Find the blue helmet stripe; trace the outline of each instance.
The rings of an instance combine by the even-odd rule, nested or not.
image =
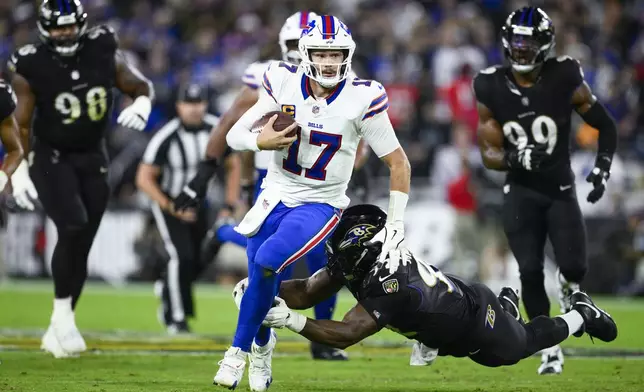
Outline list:
[[[532,21],[534,10],[534,8],[530,8],[528,19],[528,25],[531,26],[532,26]]]

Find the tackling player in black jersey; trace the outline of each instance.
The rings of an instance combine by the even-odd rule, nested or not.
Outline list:
[[[45,211],[57,227],[58,240],[52,258],[52,271],[55,289],[54,308],[49,329],[43,338],[43,348],[58,357],[74,355],[85,350],[86,345],[75,324],[74,310],[87,276],[88,255],[108,201],[109,191],[107,180],[108,164],[104,141],[112,107],[112,89],[116,88],[133,99],[133,103],[122,111],[118,119],[119,124],[138,130],[144,129],[151,110],[153,88],[150,82],[126,62],[123,54],[119,52],[117,38],[110,27],[100,26],[88,29],[87,14],[79,0],[45,0],[40,4],[37,24],[41,43],[20,47],[11,58],[8,69],[12,72],[12,85],[18,96],[16,116],[21,132],[23,149],[30,154],[30,173]],[[21,201],[29,207],[30,201],[25,194]],[[31,147],[31,129],[35,140]]]
[[[4,189],[11,177],[12,187],[15,192],[24,192],[24,187],[31,183],[27,170],[17,170],[23,158],[23,150],[20,141],[17,123],[14,114],[17,102],[17,98],[11,87],[4,80],[0,79],[0,141],[2,142],[5,152],[2,167],[0,171],[0,192]],[[0,215],[0,226],[4,226],[6,222],[4,211]]]
[[[616,126],[614,121],[592,93],[585,80],[579,62],[567,56],[548,58],[555,41],[555,31],[551,20],[544,11],[536,7],[525,7],[510,14],[502,30],[502,42],[509,65],[488,68],[477,75],[473,84],[478,103],[479,123],[479,145],[484,164],[489,169],[507,171],[504,193],[503,225],[511,249],[518,262],[525,308],[530,319],[550,315],[550,305],[544,284],[544,249],[546,238],[550,238],[559,270],[556,277],[560,287],[560,298],[562,313],[570,309],[568,299],[571,291],[578,289],[587,269],[585,227],[576,196],[573,174],[570,165],[570,151],[571,113],[573,109],[591,126],[599,130],[599,146],[594,169],[586,179],[595,186],[586,199],[593,204],[602,197],[609,177],[612,158],[616,148]],[[563,357],[558,346],[543,351],[539,374],[561,373],[563,365]]]
[[[572,311],[554,318],[539,316],[528,323],[522,322],[518,308],[518,297],[515,291],[505,287],[498,297],[484,284],[468,284],[456,277],[445,275],[435,267],[415,258],[408,250],[402,250],[396,259],[389,258],[383,263],[377,262],[381,244],[366,245],[384,225],[387,215],[378,207],[371,205],[360,205],[347,209],[333,235],[327,242],[328,266],[307,279],[283,281],[280,287],[278,305],[272,308],[265,319],[264,325],[277,328],[286,327],[313,341],[340,348],[346,348],[385,328],[437,349],[440,356],[468,357],[481,365],[493,367],[514,364],[542,349],[559,343],[578,331],[608,342],[617,338],[617,328],[611,317],[593,303],[589,296],[577,290],[571,295]],[[343,288],[348,288],[358,302],[340,321],[310,319],[290,309],[306,309]],[[239,301],[244,289],[244,280],[235,289],[235,300]]]

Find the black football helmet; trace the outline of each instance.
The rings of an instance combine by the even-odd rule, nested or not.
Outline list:
[[[87,14],[84,10],[80,0],[43,0],[39,10],[39,15],[37,23],[40,39],[56,53],[62,56],[73,56],[80,49],[81,39],[87,29]],[[52,31],[58,29],[68,27],[77,27],[72,33],[56,37],[52,36]]]
[[[340,221],[332,236],[326,241],[326,252],[328,260],[328,268],[332,275],[344,280],[345,285],[352,290],[357,289],[380,255],[382,244],[378,243],[370,245],[365,244],[370,240],[386,225],[387,214],[377,206],[366,204],[350,207],[344,212]]]
[[[552,21],[546,13],[540,7],[524,7],[511,13],[502,28],[501,37],[505,55],[514,70],[520,73],[525,73],[530,72],[541,65],[547,58],[549,54],[555,45],[555,30]]]

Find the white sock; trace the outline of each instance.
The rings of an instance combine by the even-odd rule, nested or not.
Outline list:
[[[541,352],[542,355],[551,356],[555,356],[560,349],[560,345],[556,345],[551,347],[547,348],[544,348]]]
[[[556,316],[562,319],[567,325],[569,330],[568,337],[569,337],[576,332],[583,326],[584,322],[583,318],[579,312],[575,310],[572,310],[562,315]]]
[[[57,319],[66,318],[71,315],[73,318],[72,301],[71,296],[66,298],[55,298],[54,303],[52,316],[52,320]]]

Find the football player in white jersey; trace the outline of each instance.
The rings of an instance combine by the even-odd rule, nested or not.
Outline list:
[[[208,145],[207,160],[201,164],[198,174],[175,201],[175,208],[180,209],[187,207],[194,199],[202,196],[217,158],[221,158],[226,146],[225,136],[244,113],[257,102],[264,74],[271,63],[280,63],[276,60],[256,62],[248,66],[242,78],[244,85],[232,106],[221,118],[219,123],[212,133]],[[279,42],[283,61],[296,65],[300,63],[301,57],[297,46],[303,29],[318,16],[314,12],[302,11],[292,15],[286,20],[279,33]],[[267,172],[273,151],[250,152],[246,155],[243,177],[247,185],[246,192],[252,194],[253,202],[260,191],[260,187]],[[246,238],[233,230],[233,226],[218,221],[209,234],[211,248],[216,249],[224,242],[232,242],[242,247],[246,247]],[[345,351],[311,342],[311,352],[314,359],[345,360],[347,356]],[[326,256],[322,245],[310,251],[306,258],[308,270],[312,273],[326,266]],[[331,319],[335,308],[337,296],[333,295],[315,307],[315,319]],[[358,168],[366,162],[368,150],[363,147],[358,150],[357,158],[354,167]],[[284,279],[290,279],[292,268],[287,268],[282,275]],[[251,361],[250,375],[252,376],[255,362]],[[259,340],[260,346],[264,346],[267,342]],[[351,70],[349,76],[355,76]],[[253,181],[255,185],[252,190]]]
[[[349,201],[345,194],[354,163],[359,143],[362,137],[391,170],[389,213],[385,226],[371,241],[383,243],[382,259],[392,253],[395,257],[404,238],[403,218],[408,198],[411,169],[407,158],[397,139],[387,113],[388,103],[387,93],[379,82],[348,77],[355,45],[348,28],[337,17],[325,15],[314,19],[302,34],[298,45],[302,61],[299,67],[284,62],[272,63],[264,74],[258,102],[242,116],[227,135],[227,142],[233,149],[247,151],[273,150],[268,172],[257,201],[236,229],[248,237],[249,281],[242,302],[236,331],[232,346],[228,349],[213,382],[231,389],[236,387],[242,379],[248,354],[252,361],[263,363],[265,387],[271,384],[271,355],[276,341],[268,329],[259,327],[272,304],[280,281],[280,274],[290,265],[320,244],[332,233]],[[253,125],[265,112],[282,111],[293,115],[297,122],[278,133],[273,129],[274,117],[257,133],[250,131]],[[256,345],[257,338],[270,341],[263,347]],[[298,124],[300,129],[295,136],[287,136]],[[251,381],[251,389],[256,390],[257,383]]]

